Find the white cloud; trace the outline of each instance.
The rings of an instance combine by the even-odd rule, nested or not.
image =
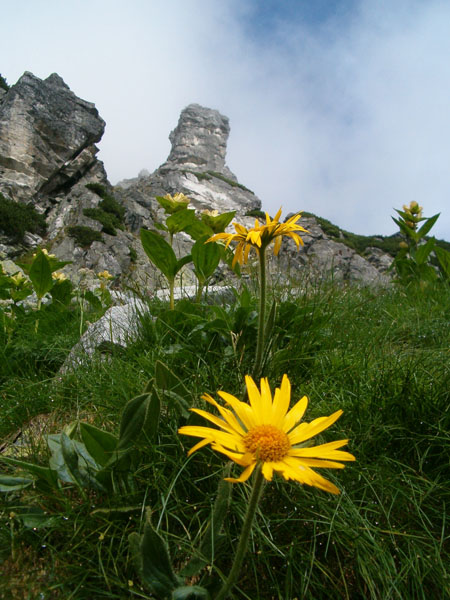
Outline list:
[[[260,195],[264,208],[274,213],[281,203],[285,212],[301,209],[312,211],[356,233],[392,233],[396,229],[390,218],[394,208],[414,198],[420,202],[428,215],[443,211],[433,233],[450,240],[450,207],[446,196],[450,190],[450,116],[447,105],[450,92],[450,39],[446,25],[450,18],[450,3],[437,1],[371,2],[341,3],[339,12],[316,24],[277,18],[269,35],[260,36],[251,22],[258,4],[255,0],[152,0],[59,2],[55,0],[16,1],[3,11],[8,25],[0,41],[3,74],[11,84],[27,69],[42,77],[57,71],[78,95],[95,103],[107,124],[100,154],[112,182],[137,175],[141,168],[156,169],[169,153],[168,133],[175,127],[181,109],[192,101],[218,109],[230,118],[231,130],[227,162],[242,183]]]

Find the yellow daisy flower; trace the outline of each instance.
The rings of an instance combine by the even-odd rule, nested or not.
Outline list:
[[[266,224],[262,226],[256,218],[254,228],[248,229],[238,223],[233,223],[237,233],[219,233],[206,240],[210,242],[222,240],[226,241],[226,248],[233,241],[238,242],[235,253],[232,265],[234,266],[238,261],[241,264],[247,262],[249,253],[252,248],[258,252],[263,251],[275,239],[274,254],[278,255],[282,242],[282,236],[293,238],[298,250],[300,244],[303,245],[303,241],[296,231],[309,232],[305,229],[296,223],[302,217],[300,212],[291,217],[284,223],[279,222],[281,215],[281,207],[275,216],[272,220],[266,211]]]
[[[336,494],[340,489],[316,472],[313,468],[341,468],[345,466],[338,461],[354,461],[355,457],[348,452],[339,450],[349,440],[340,440],[315,446],[307,446],[306,442],[332,425],[343,414],[341,409],[326,417],[319,417],[309,423],[300,422],[307,408],[308,400],[305,395],[289,410],[291,391],[291,385],[288,376],[284,374],[280,388],[276,388],[273,399],[267,378],[263,378],[259,389],[251,377],[245,376],[249,402],[242,402],[228,393],[219,390],[218,394],[232,410],[219,405],[208,393],[201,397],[217,408],[222,418],[200,409],[190,409],[221,429],[201,426],[184,426],[179,429],[180,434],[203,438],[187,453],[190,455],[207,444],[241,466],[245,468],[239,478],[226,478],[233,483],[247,481],[257,465],[261,464],[262,475],[268,480],[272,480],[274,471],[281,474],[286,480],[294,480]]]

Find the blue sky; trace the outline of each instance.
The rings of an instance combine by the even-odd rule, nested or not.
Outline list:
[[[393,209],[414,199],[424,206],[426,216],[442,212],[434,230],[435,236],[450,240],[450,69],[449,0],[105,0],[17,0],[2,7],[3,27],[0,40],[1,72],[12,85],[26,69],[43,78],[56,71],[79,97],[94,102],[108,125],[99,150],[111,183],[137,175],[142,168],[153,172],[166,158],[170,149],[168,134],[176,126],[180,111],[192,101],[219,110],[230,118],[231,131],[226,162],[239,179],[262,199],[263,208],[274,214],[281,204],[285,213],[303,209],[318,214],[351,231],[363,234],[394,234]]]

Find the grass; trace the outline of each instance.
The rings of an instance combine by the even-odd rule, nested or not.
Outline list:
[[[338,497],[277,479],[266,487],[235,598],[251,600],[338,599],[402,600],[443,599],[450,597],[448,513],[449,500],[450,288],[431,285],[420,293],[397,288],[371,289],[323,284],[280,302],[271,354],[265,368],[273,389],[287,372],[293,386],[293,400],[306,393],[310,399],[306,420],[343,408],[344,416],[320,438],[323,442],[348,437],[357,462],[326,474],[343,492]],[[127,539],[130,532],[141,531],[146,507],[151,511],[153,523],[166,537],[176,569],[182,567],[192,554],[209,519],[225,461],[205,448],[187,459],[186,452],[193,442],[176,434],[182,420],[170,399],[164,404],[156,444],[143,435],[137,440],[130,472],[135,488],[112,496],[90,490],[84,499],[70,484],[56,491],[32,489],[0,496],[0,597],[85,599],[96,598],[152,598],[141,585],[132,566]],[[96,357],[83,369],[60,376],[58,370],[79,333],[78,313],[42,314],[37,337],[31,322],[24,324],[9,346],[0,341],[0,404],[1,410],[0,439],[5,439],[38,415],[50,415],[46,433],[60,432],[67,423],[80,419],[117,434],[124,403],[141,392],[155,373],[156,360],[162,361],[180,377],[188,390],[188,404],[201,406],[200,394],[221,389],[239,396],[254,351],[256,331],[256,299],[245,291],[231,307],[196,306],[181,300],[173,313],[162,303],[152,302],[151,313],[156,319],[143,317],[140,338],[124,351]],[[212,562],[212,573],[227,575],[245,509],[250,486],[236,485],[224,529],[225,537]],[[39,438],[31,446],[31,459],[46,464],[45,446]],[[45,527],[33,517],[32,508],[45,511]]]

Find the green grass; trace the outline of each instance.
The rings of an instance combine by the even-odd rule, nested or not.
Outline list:
[[[450,288],[436,285],[416,293],[402,289],[366,289],[323,285],[280,302],[271,354],[265,368],[273,389],[287,372],[293,387],[293,401],[305,393],[310,399],[306,420],[344,409],[342,418],[319,438],[322,442],[349,437],[349,448],[358,461],[326,474],[343,492],[338,496],[277,479],[266,486],[235,598],[251,600],[337,599],[404,600],[444,599],[450,596],[448,531],[450,430]],[[0,598],[152,598],[141,586],[131,563],[127,538],[131,532],[142,530],[145,507],[151,510],[153,522],[166,537],[176,568],[185,565],[209,519],[225,461],[207,448],[187,459],[187,450],[195,442],[176,433],[183,420],[169,399],[165,403],[156,444],[143,436],[137,440],[132,470],[135,490],[108,496],[91,490],[85,499],[68,484],[55,493],[32,489],[0,496]],[[181,301],[173,313],[162,303],[152,303],[151,310],[156,319],[143,318],[140,338],[126,350],[96,357],[81,370],[61,376],[57,372],[80,330],[77,312],[42,315],[37,336],[31,323],[25,323],[7,347],[0,338],[0,376],[1,440],[43,412],[51,416],[47,433],[60,432],[66,423],[79,418],[117,434],[122,410],[127,401],[141,392],[155,373],[156,360],[166,363],[188,387],[188,404],[201,406],[200,394],[221,389],[239,396],[256,344],[256,300],[244,292],[235,306],[210,308]],[[227,575],[246,506],[249,485],[234,485],[231,505],[225,523],[223,545],[213,558],[212,573]],[[41,508],[54,519],[36,530],[11,515],[31,506]],[[46,464],[45,444],[35,442],[32,458]]]

